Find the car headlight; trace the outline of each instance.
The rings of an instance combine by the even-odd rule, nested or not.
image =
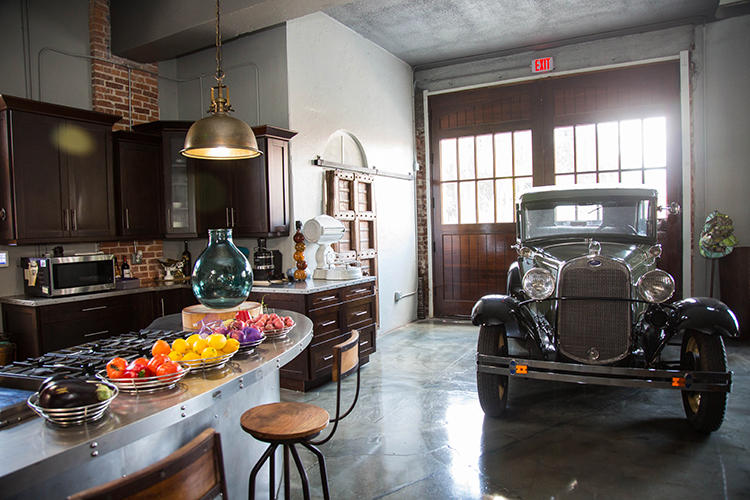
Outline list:
[[[525,292],[534,300],[542,300],[551,296],[555,288],[555,280],[551,272],[545,269],[539,268],[533,268],[524,275],[522,285]]]
[[[637,287],[639,292],[647,301],[655,303],[661,303],[669,299],[673,294],[675,287],[674,280],[670,274],[662,270],[653,270],[646,273],[638,280]]]

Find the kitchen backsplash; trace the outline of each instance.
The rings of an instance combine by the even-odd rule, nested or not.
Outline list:
[[[164,259],[163,241],[159,240],[145,240],[136,242],[129,241],[104,242],[100,244],[101,250],[106,253],[114,254],[117,258],[118,265],[122,265],[124,255],[126,257],[133,277],[145,280],[158,278],[163,274],[163,270],[158,261],[160,259]],[[138,251],[142,251],[142,260],[140,264],[133,261],[133,256]]]

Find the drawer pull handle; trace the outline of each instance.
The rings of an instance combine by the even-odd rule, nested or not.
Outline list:
[[[366,288],[364,289],[359,289],[351,291],[350,294],[351,295],[363,293],[365,293],[369,291],[370,290]]]
[[[335,320],[331,320],[320,324],[320,327],[326,327],[336,323],[336,321]]]
[[[104,331],[95,332],[91,333],[83,334],[84,337],[88,337],[93,336],[105,334],[109,333],[109,331],[107,330],[102,330]]]
[[[360,341],[360,346],[364,346],[368,344],[370,342],[368,341],[362,341],[361,343]]]
[[[317,301],[321,302],[325,301],[336,300],[337,298],[337,296],[335,295],[333,296],[322,297]]]
[[[360,311],[356,313],[352,316],[356,317],[368,314],[368,311]]]
[[[331,355],[323,356],[322,360],[325,361],[327,361],[333,358],[333,357],[332,353]]]
[[[105,305],[103,306],[101,306],[86,308],[81,309],[82,312],[87,312],[91,311],[98,310],[106,309],[108,307]]]

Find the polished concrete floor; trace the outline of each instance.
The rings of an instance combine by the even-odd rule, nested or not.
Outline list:
[[[326,457],[332,498],[349,500],[452,499],[750,499],[750,343],[727,342],[728,362],[735,375],[723,426],[710,436],[694,433],[685,419],[679,392],[667,390],[616,388],[513,379],[510,384],[508,417],[501,419],[485,418],[477,400],[475,378],[475,353],[477,329],[468,323],[427,320],[411,324],[377,338],[377,352],[362,370],[362,396],[352,415],[342,421],[333,440],[320,447]],[[334,411],[335,387],[333,383],[305,394],[282,390],[282,400],[312,402]],[[313,498],[322,498],[317,459],[304,449],[300,452],[311,483]],[[292,498],[302,498],[301,489],[295,486]]]

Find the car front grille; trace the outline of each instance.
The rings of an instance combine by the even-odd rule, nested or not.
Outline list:
[[[600,365],[611,363],[627,356],[630,350],[631,304],[626,300],[621,301],[612,299],[629,299],[631,290],[629,269],[624,263],[603,256],[577,258],[565,264],[559,274],[558,294],[562,299],[558,304],[557,328],[560,353],[572,359],[583,363]],[[587,298],[583,300],[564,300],[576,298]]]

